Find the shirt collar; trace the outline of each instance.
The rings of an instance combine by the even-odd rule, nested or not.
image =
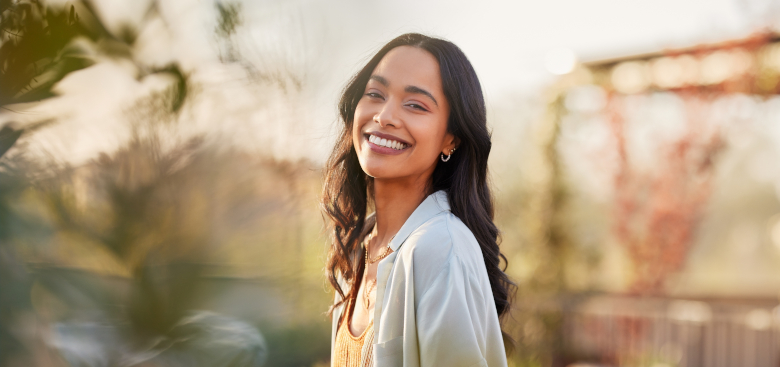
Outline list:
[[[450,211],[450,207],[448,202],[447,193],[443,190],[439,190],[426,198],[415,210],[405,222],[395,236],[391,240],[389,246],[393,252],[397,251],[400,246],[411,234],[415,230],[427,221],[442,212]]]

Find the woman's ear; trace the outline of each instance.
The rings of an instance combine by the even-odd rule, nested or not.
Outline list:
[[[442,154],[448,155],[450,154],[459,147],[460,143],[460,139],[458,137],[448,133],[446,137],[445,136],[445,141],[446,143],[442,150]]]

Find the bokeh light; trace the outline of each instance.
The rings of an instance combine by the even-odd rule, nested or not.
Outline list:
[[[555,75],[562,75],[567,74],[574,70],[577,62],[576,56],[572,50],[565,48],[557,48],[559,49],[554,49],[548,52],[546,56],[545,64],[546,70]]]

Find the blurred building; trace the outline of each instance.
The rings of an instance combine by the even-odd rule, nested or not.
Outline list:
[[[575,269],[579,254],[598,251],[598,264],[590,275],[570,283],[568,289],[596,291],[602,296],[580,298],[564,307],[564,345],[569,361],[625,365],[672,366],[779,366],[780,358],[780,164],[780,35],[764,32],[744,39],[581,63],[553,85],[548,123],[552,124],[561,182],[566,188],[566,202],[565,237],[570,239],[569,261]]]

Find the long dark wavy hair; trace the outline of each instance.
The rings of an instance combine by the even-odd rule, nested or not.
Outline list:
[[[332,238],[326,269],[329,280],[342,299],[332,306],[331,310],[357,295],[358,287],[352,286],[361,280],[363,270],[361,240],[374,223],[374,217],[367,218],[367,211],[373,197],[373,179],[364,172],[360,166],[352,138],[353,119],[357,104],[364,94],[367,83],[376,66],[389,51],[400,46],[411,46],[423,49],[433,55],[438,61],[443,89],[450,106],[447,131],[459,139],[460,143],[448,162],[437,162],[429,187],[430,193],[445,189],[453,213],[471,230],[481,247],[499,318],[509,311],[511,293],[516,287],[505,274],[506,258],[500,252],[498,242],[499,231],[493,221],[494,209],[487,178],[487,165],[491,144],[491,137],[487,126],[486,109],[480,84],[473,68],[463,52],[451,42],[415,33],[407,33],[388,42],[350,81],[344,90],[338,106],[341,120],[344,124],[336,144],[327,162],[324,187],[321,201],[324,213],[333,221]],[[337,280],[339,274],[348,282],[350,290],[347,295]],[[499,263],[504,259],[504,269]]]

